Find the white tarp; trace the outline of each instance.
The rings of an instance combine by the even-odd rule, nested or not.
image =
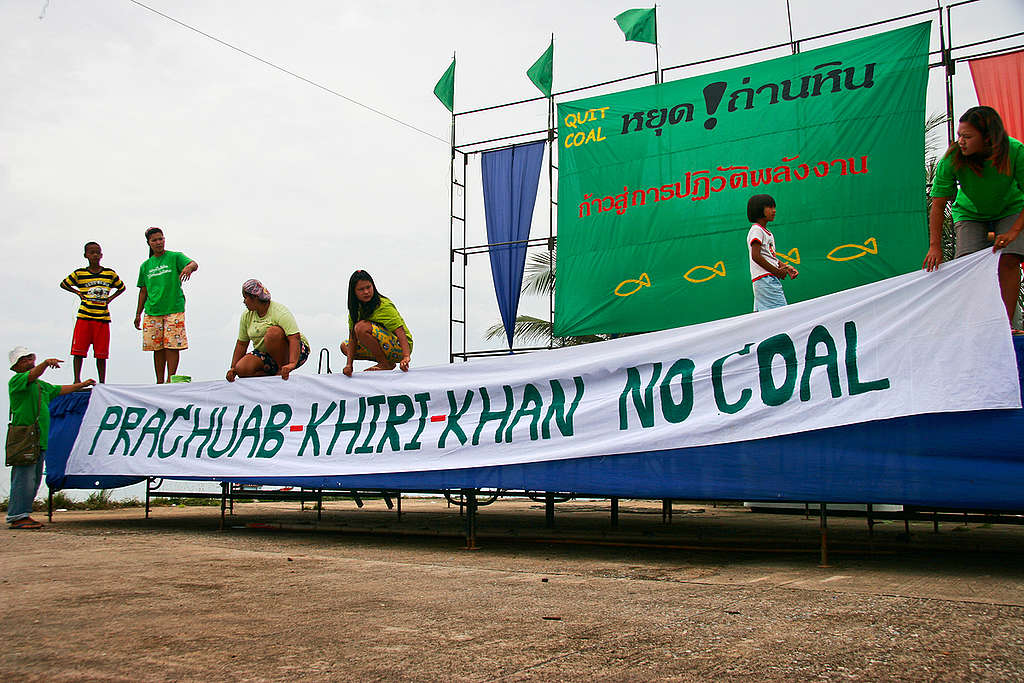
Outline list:
[[[1020,407],[1017,367],[996,277],[997,257],[988,251],[945,264],[936,273],[915,272],[779,309],[699,325],[558,350],[400,372],[301,376],[150,386],[96,386],[67,466],[67,474],[219,477],[323,476],[463,468],[648,451],[741,441],[920,413]]]

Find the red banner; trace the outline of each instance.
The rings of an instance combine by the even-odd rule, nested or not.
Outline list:
[[[968,61],[980,104],[991,107],[998,111],[1010,136],[1020,140],[1024,139],[1024,50],[1007,54]]]

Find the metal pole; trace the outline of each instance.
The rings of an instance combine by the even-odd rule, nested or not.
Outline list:
[[[325,366],[324,360],[326,354],[326,374],[330,374],[332,373],[330,365],[330,351],[326,347],[322,347],[319,353],[317,374],[322,374]]]
[[[820,556],[819,568],[828,568],[832,567],[828,563],[827,523],[827,505],[823,501],[820,505]]]
[[[466,550],[474,550],[478,549],[475,542],[476,530],[476,517],[477,507],[475,489],[463,489],[462,492],[466,510],[466,520],[465,524],[466,536]]]
[[[549,227],[548,246],[549,266],[554,273],[555,256],[554,245],[555,206],[554,187],[554,163],[553,154],[555,149],[553,143],[555,135],[555,109],[553,95],[548,100],[548,123],[549,127],[548,134],[548,148],[549,206]],[[552,286],[549,290],[549,320],[551,324],[548,348],[554,348],[554,290]]]
[[[655,17],[655,51],[656,61],[655,80],[655,84],[659,84],[662,82],[660,64],[660,54],[658,46],[657,25],[657,7],[656,3],[654,7]]]
[[[791,48],[791,53],[794,55],[798,53],[798,44],[794,40],[793,32],[791,15],[790,0],[786,0],[787,20],[788,24],[789,40]]]
[[[946,103],[947,127],[947,145],[951,144],[955,137],[954,128],[955,115],[954,111],[952,78],[955,72],[955,66],[952,60],[951,52],[952,48],[951,17],[950,8],[946,7],[946,21],[944,27],[942,12],[941,0],[936,0],[938,9],[940,40],[940,48],[942,57]],[[946,30],[949,34],[947,42]]]
[[[617,529],[619,520],[619,500],[616,496],[611,499],[611,527]]]
[[[554,497],[552,492],[545,492],[545,528],[554,528]]]
[[[219,530],[223,531],[225,527],[225,520],[230,483],[226,482],[221,482],[221,510]]]
[[[463,272],[462,281],[463,288],[462,305],[462,349],[464,353],[467,348],[467,332],[468,324],[467,311],[468,283],[467,278],[468,256],[464,254],[462,268]],[[462,214],[462,243],[464,247],[467,242],[467,224],[468,220],[467,209],[468,177],[468,154],[463,154]],[[453,137],[454,135],[454,120],[453,122]],[[465,356],[463,361],[466,362]]]
[[[455,290],[454,284],[454,261],[455,257],[454,246],[454,228],[455,222],[454,213],[455,184],[454,165],[456,152],[455,143],[455,115],[453,110],[452,113],[450,131],[450,142],[449,195],[449,255],[450,259],[449,288],[449,339],[450,363],[454,363],[454,336],[453,332],[454,320],[454,307],[453,298]],[[463,299],[466,293],[463,289]]]

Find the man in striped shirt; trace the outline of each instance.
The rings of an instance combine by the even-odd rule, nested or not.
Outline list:
[[[92,346],[100,384],[105,382],[106,361],[109,355],[110,319],[108,304],[125,291],[125,286],[115,271],[101,265],[102,251],[98,242],[87,242],[83,251],[89,266],[76,269],[61,282],[60,288],[78,295],[80,302],[73,336],[71,352],[76,383],[80,382],[82,364],[90,346]]]

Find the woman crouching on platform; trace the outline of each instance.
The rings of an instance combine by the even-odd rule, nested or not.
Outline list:
[[[238,336],[231,363],[231,367],[226,374],[227,381],[232,382],[237,377],[252,377],[280,375],[286,381],[291,372],[302,366],[309,356],[310,348],[308,341],[299,331],[295,318],[285,306],[271,300],[270,292],[258,280],[250,279],[242,285],[242,296],[246,310],[241,317]],[[247,353],[250,341],[253,345],[252,352]]]
[[[352,376],[354,360],[369,360],[377,362],[368,371],[393,370],[397,364],[403,371],[408,371],[413,343],[412,335],[400,314],[390,299],[381,295],[377,289],[371,276],[364,270],[357,270],[351,275],[348,288],[349,332],[348,339],[339,346],[348,360],[342,372],[347,376]]]

